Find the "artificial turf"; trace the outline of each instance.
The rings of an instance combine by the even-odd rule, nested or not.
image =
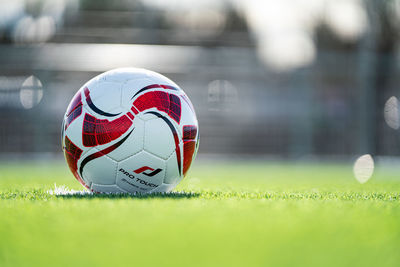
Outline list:
[[[0,163],[0,266],[218,266],[400,266],[400,169],[396,167],[378,167],[372,179],[365,184],[360,184],[353,178],[350,164],[307,164],[256,162],[248,161],[244,163],[234,162],[216,163],[196,162],[185,179],[176,189],[175,193],[164,195],[113,195],[55,196],[47,192],[62,184],[76,190],[82,190],[63,162]]]

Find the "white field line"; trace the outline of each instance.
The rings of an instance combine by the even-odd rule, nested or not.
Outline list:
[[[87,190],[74,190],[70,189],[66,186],[65,185],[57,186],[57,184],[54,184],[54,189],[51,189],[47,191],[48,194],[58,196],[79,195],[83,196],[86,195],[91,195],[98,194]],[[101,193],[99,194],[108,195],[124,195],[139,196],[156,194],[157,195],[164,195],[168,196],[169,195],[173,196],[184,195],[189,195],[194,194],[193,192],[175,191],[174,192],[146,193],[140,193],[136,192],[128,193],[120,193],[116,192],[110,193]]]
[[[84,190],[78,191],[80,190],[74,190],[70,189],[64,185],[58,186],[55,183],[54,185],[54,189],[48,190],[47,193],[49,193],[51,195],[61,196],[68,195],[91,195],[94,193],[86,190]]]

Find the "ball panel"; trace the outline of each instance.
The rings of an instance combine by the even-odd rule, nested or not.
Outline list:
[[[183,175],[186,175],[191,165],[197,154],[199,139],[199,135],[198,122],[192,104],[189,99],[186,95],[181,95],[181,99],[183,99],[182,104],[182,119],[180,129],[181,134],[182,132],[183,146]]]
[[[77,108],[82,105],[82,93],[81,95],[82,90],[81,89],[77,91],[73,97],[67,108],[66,114],[65,114],[67,117]]]
[[[89,82],[88,86],[83,89],[85,95],[84,99],[86,104],[90,106],[91,109],[100,115],[103,115],[98,110],[102,111],[107,113],[114,112],[113,114],[117,114],[122,111],[121,104],[121,83],[109,82],[102,81],[104,82],[90,83]],[[117,113],[115,111],[119,111]]]
[[[126,193],[128,192],[120,188],[116,185],[105,185],[92,183],[91,188],[91,189],[93,192],[104,193]]]
[[[132,125],[132,120],[126,115],[119,116],[112,120],[104,119],[99,119],[89,114],[85,114],[83,122],[82,133],[83,145],[87,147],[91,147],[96,146],[107,144],[117,139],[128,132]]]
[[[157,118],[158,119],[147,121],[145,123],[144,146],[144,150],[161,158],[165,160],[169,158],[171,154],[175,151],[175,143],[173,133],[168,125],[161,119]]]
[[[148,192],[151,193],[157,193],[170,192],[175,188],[176,184],[161,184],[161,185],[154,189]]]
[[[185,176],[191,165],[192,161],[194,158],[196,154],[197,147],[196,143],[198,136],[198,130],[196,125],[184,125],[183,128],[183,175]]]
[[[87,184],[94,183],[104,185],[114,185],[115,183],[117,164],[118,163],[105,155],[95,158],[89,161],[83,166],[81,164],[86,158],[99,152],[98,148],[92,148],[86,157],[82,157],[78,165],[79,167],[79,173],[82,167],[82,177]]]
[[[84,187],[89,188],[78,172],[78,162],[82,155],[83,151],[72,142],[71,141],[66,135],[63,139],[63,150],[65,159],[68,165],[70,170],[78,181],[84,186]]]
[[[118,166],[116,182],[119,187],[130,192],[147,192],[154,189],[163,183],[164,178],[165,174],[165,161],[157,157],[146,152],[143,151],[121,162],[119,162]]]
[[[68,137],[73,143],[81,149],[83,150],[83,154],[84,154],[89,150],[88,148],[84,146],[82,136],[83,123],[85,115],[89,112],[87,110],[83,105],[82,110],[82,114],[73,121],[72,122],[67,128],[64,133],[64,135]]]
[[[195,153],[196,145],[195,141],[184,141],[183,148],[183,171],[183,175],[186,176],[187,172],[188,171],[190,167]]]
[[[82,98],[81,94],[81,90],[78,90],[78,91],[74,96],[71,101],[68,107],[64,117],[63,126],[66,127],[62,129],[64,130],[67,129],[72,122],[82,114],[83,106]]]
[[[140,113],[137,115],[141,120],[145,121],[154,120],[158,118],[153,115],[154,114],[144,113]]]
[[[120,146],[116,149],[108,154],[109,157],[118,162],[122,161],[134,155],[143,150],[144,136],[145,125],[143,121],[139,118],[135,117],[133,121],[133,130],[129,137],[124,141],[123,145]]]
[[[166,162],[166,171],[164,181],[165,184],[175,184],[179,181],[180,177],[179,170],[178,166],[177,161],[176,153],[173,153]]]
[[[186,99],[182,96],[179,97],[182,99],[181,104],[182,113],[180,125],[182,126],[187,125],[194,125],[198,127],[198,123],[197,118],[195,113],[191,107],[191,103],[189,99],[187,97]],[[183,136],[183,127],[181,127],[180,130],[181,135]]]
[[[138,95],[134,96],[143,88],[144,88],[152,83],[151,79],[146,78],[143,78],[139,79],[134,79],[126,81],[122,86],[121,101],[121,106],[127,110],[131,110],[132,104],[134,100],[133,96],[137,97]]]
[[[180,99],[177,95],[168,93],[161,90],[155,90],[157,91],[151,90],[153,91],[147,91],[135,98],[133,104],[136,110],[147,113],[151,110],[158,113],[161,112],[174,121],[179,124],[181,117],[181,103]]]

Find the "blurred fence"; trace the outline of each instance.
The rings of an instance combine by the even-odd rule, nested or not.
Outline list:
[[[243,23],[235,22],[232,26],[217,35],[205,37],[198,33],[171,28],[152,28],[151,21],[140,21],[146,17],[157,18],[157,10],[142,11],[133,14],[128,11],[107,11],[79,10],[72,15],[67,12],[64,16],[63,26],[57,29],[49,42],[37,44],[14,44],[4,37],[0,49],[0,153],[18,153],[22,154],[47,152],[60,153],[60,128],[63,115],[68,104],[77,89],[93,76],[113,68],[129,66],[147,68],[161,73],[172,79],[186,91],[195,106],[200,126],[201,140],[200,153],[233,154],[262,154],[293,158],[314,155],[332,155],[343,156],[361,153],[372,153],[382,155],[399,155],[398,132],[386,125],[384,118],[385,101],[391,97],[399,94],[400,75],[399,53],[381,54],[360,45],[345,47],[318,46],[315,61],[309,65],[284,72],[272,69],[261,62],[250,34]],[[390,58],[394,63],[379,92],[373,62],[384,57]],[[133,28],[129,25],[144,24],[149,28]]]

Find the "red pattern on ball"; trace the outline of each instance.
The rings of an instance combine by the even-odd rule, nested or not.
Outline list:
[[[151,91],[139,96],[132,104],[141,112],[148,109],[155,108],[160,111],[164,112],[179,124],[181,117],[181,104],[180,100],[178,96],[161,91]]]
[[[128,116],[124,115],[114,120],[110,121],[106,119],[98,119],[93,116],[89,114],[85,114],[83,125],[82,135],[83,145],[87,147],[91,147],[108,143],[118,138],[126,132],[131,127],[132,123]]]

